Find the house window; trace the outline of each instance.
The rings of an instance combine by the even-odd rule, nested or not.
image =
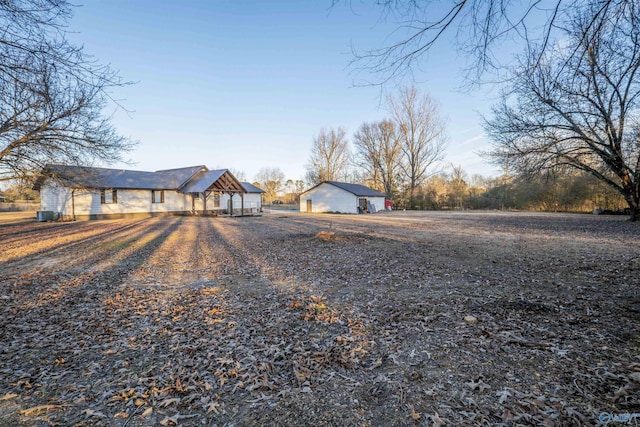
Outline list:
[[[117,190],[115,189],[102,189],[101,192],[101,204],[116,204],[117,202]]]
[[[164,190],[152,190],[152,203],[164,203]]]

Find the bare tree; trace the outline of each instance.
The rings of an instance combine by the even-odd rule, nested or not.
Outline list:
[[[273,168],[264,168],[260,169],[254,178],[259,184],[259,187],[265,191],[265,198],[271,203],[278,197],[277,194],[283,187],[285,175],[279,168],[275,167]]]
[[[324,181],[335,181],[340,180],[346,175],[350,157],[350,153],[345,130],[341,128],[335,129],[321,129],[317,137],[315,137],[312,145],[310,157],[307,166],[307,179],[310,184],[314,185]]]
[[[287,179],[287,180],[285,183],[285,188],[288,194],[289,193],[294,193],[295,191],[295,184],[293,180],[291,179]]]
[[[571,13],[578,9],[589,11],[588,25],[595,26],[600,19],[605,19],[615,8],[633,0],[527,0],[523,1],[503,0],[456,0],[452,1],[438,0],[428,1],[406,0],[375,0],[374,4],[382,9],[381,20],[397,22],[397,28],[387,37],[388,45],[354,53],[354,65],[359,69],[379,76],[377,83],[384,83],[412,72],[425,54],[440,40],[449,36],[453,37],[459,51],[472,60],[468,68],[468,76],[471,81],[478,80],[485,71],[501,69],[504,65],[496,51],[506,43],[539,44],[542,48],[542,54],[555,38],[562,35],[561,29]],[[333,0],[334,7],[344,1],[351,4],[353,0]]]
[[[237,180],[243,182],[247,181],[246,174],[244,171],[236,169],[231,168],[229,171]]]
[[[563,44],[531,50],[515,73],[512,90],[505,93],[501,103],[494,108],[492,118],[486,121],[486,129],[493,141],[493,148],[489,155],[496,163],[505,164],[522,174],[537,174],[543,171],[566,166],[588,172],[623,195],[630,209],[632,221],[640,219],[640,7],[637,2],[629,1],[609,5],[609,10],[597,20],[593,21],[594,11],[588,10],[575,14],[571,27],[566,29],[566,38]]]
[[[430,168],[438,161],[442,159],[446,145],[445,122],[440,116],[438,104],[427,94],[421,96],[415,87],[408,87],[403,89],[397,98],[392,97],[388,99],[389,105],[393,118],[402,153],[400,165],[400,169],[408,189],[410,203],[414,196],[416,188],[428,177]]]
[[[131,149],[134,144],[128,139],[118,135],[109,118],[102,115],[103,108],[111,101],[109,90],[125,84],[114,70],[97,63],[80,48],[69,43],[65,36],[67,22],[71,15],[69,2],[63,0],[0,0],[0,24],[2,31],[0,38],[0,131],[0,180],[31,178],[38,174],[46,163],[62,163],[83,164],[121,160],[123,152]]]
[[[381,181],[380,176],[380,171],[379,167],[381,153],[379,148],[380,140],[377,127],[375,123],[363,123],[353,137],[354,153],[354,163],[361,171],[362,175],[361,180],[374,187],[379,185]]]
[[[400,157],[402,153],[400,141],[396,134],[394,123],[388,119],[379,122],[362,124],[360,128],[354,136],[354,143],[358,167],[362,168],[368,178],[378,187],[383,188],[387,198],[391,199],[398,186],[398,176],[400,172]]]
[[[467,175],[460,164],[458,166],[451,164],[451,172],[448,178],[448,191],[451,203],[452,206],[458,209],[464,208],[464,201],[469,191],[469,186],[467,182]]]
[[[302,180],[296,180],[295,183],[295,190],[298,197],[299,199],[299,195],[304,191],[306,183]]]
[[[285,199],[284,203],[291,204],[295,204],[299,203],[299,199],[298,194],[296,191],[296,187],[294,179],[287,179],[284,185],[284,193],[285,191],[284,199]]]

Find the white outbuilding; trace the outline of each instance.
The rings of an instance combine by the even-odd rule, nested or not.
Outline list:
[[[355,184],[333,181],[325,181],[300,194],[300,212],[313,213],[348,213],[352,214],[361,213],[372,213],[385,208],[385,194],[360,184]]]

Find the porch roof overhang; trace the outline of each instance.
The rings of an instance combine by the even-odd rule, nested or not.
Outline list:
[[[245,193],[247,192],[239,181],[226,169],[221,170],[203,171],[199,173],[183,187],[180,190],[181,193],[204,193],[208,191],[218,191],[226,193]]]

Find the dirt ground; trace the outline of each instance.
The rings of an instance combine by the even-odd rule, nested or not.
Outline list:
[[[640,421],[640,225],[619,217],[559,214],[439,212],[388,212],[370,215],[309,215],[280,213],[250,218],[175,217],[66,223],[0,222],[0,426],[268,426],[593,425]]]

